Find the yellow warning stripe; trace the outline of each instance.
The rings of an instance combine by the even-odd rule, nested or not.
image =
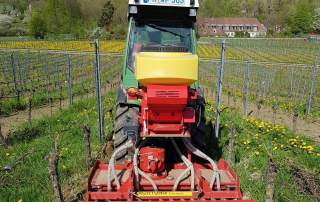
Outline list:
[[[139,198],[150,197],[192,197],[193,195],[194,194],[190,191],[174,191],[170,192],[162,191],[154,191],[150,192],[137,192],[136,194]]]

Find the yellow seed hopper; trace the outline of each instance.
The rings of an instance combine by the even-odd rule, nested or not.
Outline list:
[[[136,78],[142,85],[156,84],[161,85],[190,85],[195,82],[198,78],[198,56],[190,53],[186,53],[154,52],[142,52],[136,55],[136,68],[135,72]]]

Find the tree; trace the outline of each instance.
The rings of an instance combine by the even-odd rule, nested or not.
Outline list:
[[[46,22],[43,18],[40,12],[34,12],[31,19],[30,24],[30,29],[31,33],[35,38],[39,39],[43,39],[45,36],[47,32],[47,27]]]
[[[292,33],[297,34],[301,34],[310,32],[312,28],[312,17],[313,19],[312,13],[312,9],[311,5],[308,0],[302,0],[297,4],[296,9],[291,21],[291,25]]]
[[[108,0],[105,4],[102,10],[102,13],[99,21],[98,22],[98,26],[100,27],[104,27],[109,28],[107,27],[111,24],[113,15],[114,14],[114,10],[115,10],[113,5],[110,0]]]
[[[313,30],[318,33],[320,33],[320,8],[316,8],[318,9],[315,9],[315,13],[313,19]]]

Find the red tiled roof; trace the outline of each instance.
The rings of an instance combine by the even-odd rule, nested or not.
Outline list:
[[[258,29],[261,30],[265,30],[265,26],[259,22],[260,21],[256,18],[242,17],[222,17],[220,18],[198,18],[198,25],[204,27],[205,27],[206,24],[223,25],[236,25],[234,26],[241,25],[250,26],[254,25],[258,26]]]

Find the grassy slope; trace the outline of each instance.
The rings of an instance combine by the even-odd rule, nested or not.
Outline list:
[[[85,179],[86,173],[82,140],[82,126],[85,124],[92,126],[92,143],[95,154],[100,146],[98,142],[97,133],[97,119],[96,104],[94,99],[90,99],[81,101],[70,108],[51,118],[47,118],[36,122],[30,127],[24,126],[15,131],[14,145],[10,148],[0,150],[0,165],[1,167],[13,161],[30,150],[35,149],[35,153],[25,158],[24,162],[17,165],[16,169],[11,173],[0,172],[0,201],[17,201],[21,199],[32,202],[43,201],[50,201],[52,193],[51,184],[49,180],[48,174],[46,157],[52,147],[52,136],[58,137],[61,152],[59,168],[64,190],[76,189],[85,186]],[[249,119],[243,119],[237,112],[229,111],[225,111],[222,118],[223,128],[219,145],[222,153],[226,153],[226,146],[228,143],[227,133],[228,129],[231,125],[237,129],[238,133],[236,139],[234,168],[241,178],[242,188],[243,192],[258,201],[264,201],[265,183],[265,177],[268,155],[272,155],[279,169],[276,181],[276,201],[313,201],[308,196],[299,193],[299,189],[292,179],[291,174],[289,160],[301,169],[306,170],[312,173],[319,173],[320,156],[316,156],[320,151],[319,147],[313,146],[313,151],[302,147],[304,141],[306,146],[314,144],[313,143],[300,137],[296,138],[286,129],[280,126],[275,128],[268,124],[257,120]],[[107,108],[114,105],[114,100],[104,98],[105,108]],[[212,116],[213,112],[213,105],[209,104],[207,108],[208,116]],[[218,152],[212,146],[207,149],[211,154],[217,156]],[[208,134],[208,139],[209,145],[213,144],[212,139]],[[106,118],[106,125],[108,126],[108,118]]]
[[[51,150],[53,142],[52,137],[57,138],[60,146],[60,156],[59,169],[64,188],[71,186],[76,186],[81,177],[86,175],[85,161],[82,140],[82,127],[86,124],[91,126],[93,151],[96,154],[100,146],[97,135],[97,112],[95,99],[89,99],[78,103],[51,118],[48,117],[36,122],[31,126],[23,126],[14,132],[13,146],[7,149],[0,149],[0,164],[1,168],[5,165],[15,160],[27,152],[33,149],[36,151],[33,154],[25,158],[24,161],[17,165],[16,169],[11,173],[0,172],[0,201],[17,201],[22,198],[24,202],[50,201],[52,193],[51,184],[49,180],[47,167],[48,163],[46,157]],[[113,99],[108,99],[104,96],[105,109],[113,105]],[[106,116],[106,126],[110,125]],[[111,93],[108,97],[115,97]]]

